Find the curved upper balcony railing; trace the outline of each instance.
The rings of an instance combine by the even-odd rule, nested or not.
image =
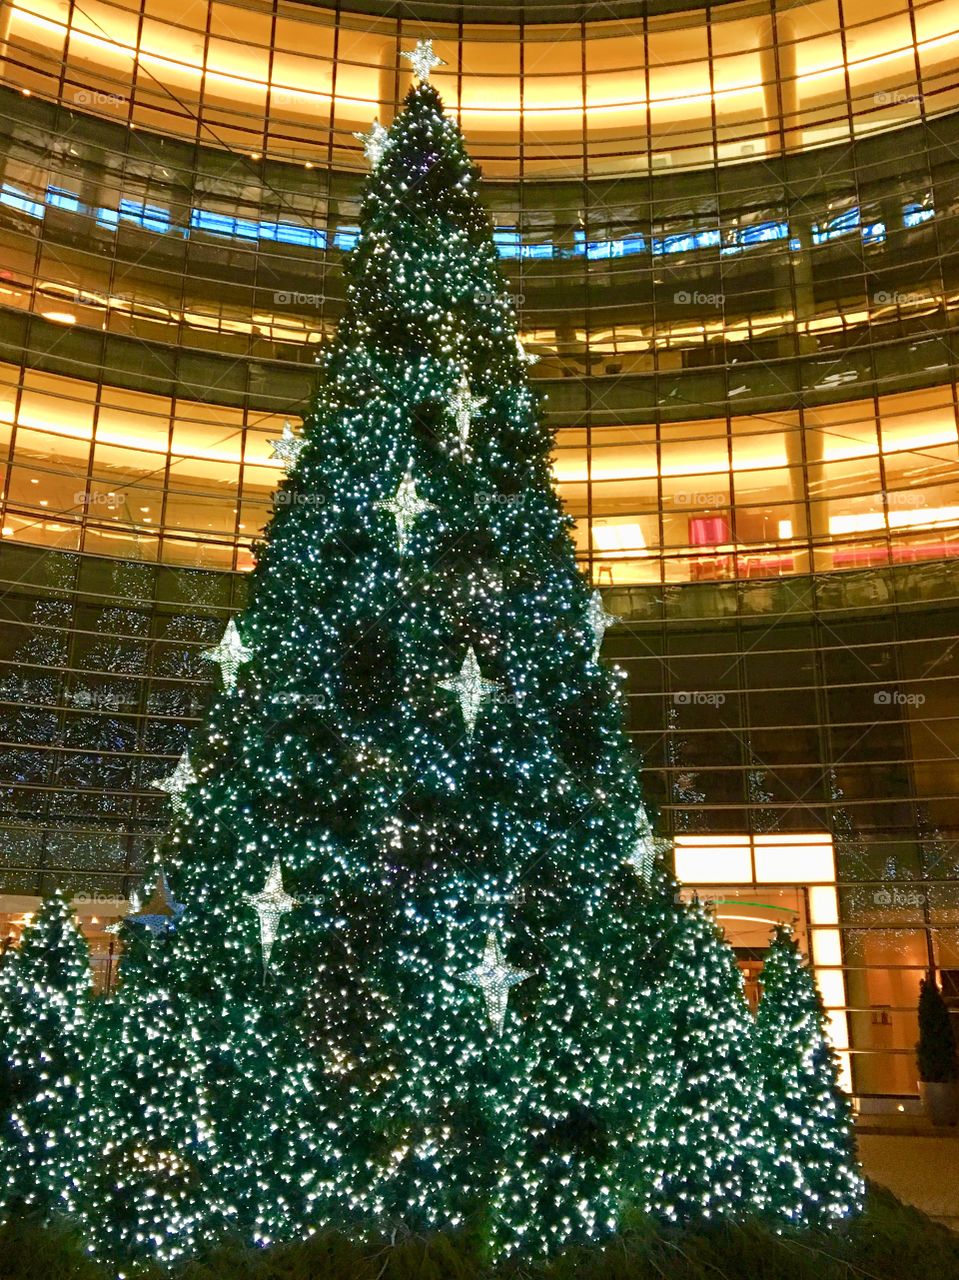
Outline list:
[[[915,385],[916,371],[945,368],[935,343],[924,353],[910,349],[953,328],[958,301],[959,113],[938,122],[820,152],[814,182],[802,155],[780,158],[776,183],[767,161],[744,162],[725,171],[727,191],[701,191],[704,175],[585,184],[579,188],[580,210],[518,203],[529,188],[497,183],[488,188],[499,245],[527,343],[541,357],[536,376],[570,378],[601,374],[638,377],[710,370],[710,385],[695,388],[704,405],[723,399],[722,365],[734,372],[729,395],[747,395],[751,368],[802,356],[810,370],[780,376],[779,386],[819,393],[870,377],[859,358],[873,347],[887,387],[899,364],[905,385]],[[154,140],[54,108],[7,93],[0,145],[0,305],[32,312],[58,325],[303,367],[338,319],[342,301],[341,258],[356,238],[356,182],[273,162],[252,176],[213,150]],[[690,396],[659,384],[663,409]],[[915,340],[892,361],[880,350],[905,338]],[[901,150],[895,181],[888,167]],[[648,407],[644,395],[626,410]]]
[[[697,6],[689,0],[512,0],[507,6],[494,0],[350,0],[342,6],[345,12],[427,23],[507,24],[514,27],[517,23],[545,25],[603,22],[688,11]],[[716,7],[738,0],[702,0],[699,8]]]
[[[959,444],[955,385],[948,383],[898,394],[768,414],[730,413],[720,417],[596,427],[588,420],[559,430],[553,469],[560,494],[576,522],[576,543],[583,566],[602,585],[763,578],[949,559],[959,556]],[[4,464],[0,536],[15,542],[200,567],[248,568],[251,544],[268,517],[280,471],[269,444],[280,435],[282,420],[249,407],[232,409],[196,399],[159,396],[6,365],[0,367],[0,459]]]
[[[936,116],[959,106],[955,67],[959,41],[959,13],[953,0],[889,0],[879,9],[867,0],[750,1],[697,12],[581,26],[525,27],[424,24],[334,12],[310,5],[249,0],[246,4],[198,3],[176,21],[157,16],[151,8],[94,0],[3,0],[4,80],[22,90],[155,133],[185,137],[244,153],[256,161],[267,155],[346,170],[364,167],[355,132],[392,113],[410,78],[399,51],[427,33],[446,62],[434,80],[465,129],[472,152],[488,176],[579,177],[586,173],[626,174],[701,167],[820,146]]]

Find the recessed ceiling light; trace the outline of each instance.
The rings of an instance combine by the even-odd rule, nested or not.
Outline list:
[[[9,526],[4,526],[0,532],[4,536],[11,536],[15,533],[13,527]]]

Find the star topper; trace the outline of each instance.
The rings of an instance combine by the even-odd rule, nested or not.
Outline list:
[[[300,453],[305,444],[305,440],[293,432],[292,425],[289,419],[286,419],[280,438],[275,440],[268,440],[268,444],[272,445],[271,460],[278,460],[283,463],[284,469],[289,470],[297,461]]]
[[[388,511],[395,516],[397,539],[397,547],[400,557],[405,556],[414,522],[424,511],[435,509],[434,504],[420,497],[417,493],[411,467],[408,467],[393,497],[376,501],[374,507]]]
[[[472,420],[478,410],[488,403],[488,398],[474,396],[470,388],[465,371],[463,372],[448,405],[454,418],[461,447],[464,451],[468,450]]]
[[[414,74],[420,83],[429,83],[432,71],[436,66],[446,65],[445,61],[433,52],[432,39],[424,40],[420,39],[412,51],[403,51],[400,55],[411,63]]]
[[[220,666],[225,688],[232,689],[235,685],[240,665],[248,661],[252,654],[252,649],[243,643],[235,621],[231,618],[228,623],[222,639],[218,645],[201,653],[202,659],[217,662]]]
[[[482,677],[474,648],[470,645],[457,676],[440,682],[440,687],[455,694],[459,701],[468,737],[472,739],[477,718],[484,702],[495,694],[501,687],[500,682],[488,680]]]
[[[245,901],[253,906],[259,918],[261,949],[264,978],[265,982],[269,967],[269,963],[282,916],[297,904],[297,900],[285,892],[283,885],[281,864],[278,855],[274,860],[263,887],[257,894],[244,894]]]
[[[591,594],[587,608],[587,622],[593,634],[594,642],[593,660],[598,662],[606,630],[620,620],[618,617],[607,612],[604,606],[601,592],[596,588]]]
[[[365,155],[370,164],[371,169],[375,171],[378,167],[385,151],[389,135],[388,130],[379,122],[378,118],[374,118],[369,130],[365,133],[357,131],[352,135],[358,140],[362,142]]]
[[[183,797],[186,788],[196,783],[197,777],[193,769],[188,749],[185,749],[172,773],[166,777],[154,780],[150,786],[168,793],[172,806],[176,812],[182,812],[185,808]]]
[[[478,966],[460,975],[461,980],[481,990],[485,1001],[488,1020],[495,1036],[499,1037],[502,1033],[507,1007],[509,992],[512,987],[520,984],[531,976],[530,972],[515,968],[506,963],[499,941],[495,933],[491,931],[487,936],[483,958]]]

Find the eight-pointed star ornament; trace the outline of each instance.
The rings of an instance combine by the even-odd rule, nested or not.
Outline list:
[[[252,649],[244,644],[234,619],[230,618],[223,636],[218,645],[201,653],[202,658],[219,664],[225,688],[232,689],[235,685],[239,669],[252,655]]]
[[[297,900],[284,891],[280,860],[277,855],[274,860],[263,887],[258,893],[244,895],[246,901],[253,906],[259,918],[261,948],[264,982],[268,973],[270,960],[282,916],[297,904]]]
[[[529,366],[535,365],[541,359],[537,354],[528,352],[525,347],[521,337],[517,334],[515,339],[517,354],[521,362]]]
[[[156,789],[162,790],[169,795],[173,809],[177,812],[182,812],[185,808],[183,797],[186,788],[196,783],[197,778],[190,759],[189,750],[185,749],[172,773],[166,777],[154,780],[151,785]]]
[[[378,118],[374,118],[369,130],[365,133],[357,131],[352,135],[363,143],[364,154],[370,165],[371,170],[375,171],[378,167],[384,154],[389,136],[388,130],[379,122]]]
[[[393,497],[376,501],[374,507],[391,512],[395,516],[397,539],[397,547],[400,557],[405,556],[414,522],[424,511],[435,509],[434,505],[418,495],[412,470],[408,468]]]
[[[271,459],[281,461],[286,471],[294,466],[305,443],[303,438],[294,433],[291,422],[288,418],[284,424],[280,438],[267,441],[272,446]]]
[[[473,417],[489,400],[485,397],[477,397],[472,392],[465,373],[462,373],[456,389],[450,399],[449,407],[455,421],[459,443],[464,452],[469,449],[469,438]]]
[[[604,606],[601,592],[596,588],[591,594],[587,608],[587,622],[593,634],[594,642],[593,660],[598,662],[606,630],[619,621],[618,617],[607,612]]]
[[[511,966],[506,962],[497,935],[491,931],[487,936],[483,958],[478,966],[460,975],[461,980],[481,990],[485,1000],[488,1020],[495,1036],[499,1037],[502,1033],[510,989],[528,979],[532,973]]]
[[[174,900],[163,866],[159,865],[157,869],[158,874],[150,897],[146,903],[141,906],[137,895],[131,894],[131,911],[116,924],[108,927],[108,932],[119,933],[124,924],[141,924],[155,937],[175,927],[186,908]]]
[[[653,873],[656,851],[656,844],[651,825],[644,809],[641,811],[638,829],[634,844],[626,860],[646,886],[649,885]]]
[[[484,702],[495,695],[501,687],[500,682],[485,679],[481,674],[474,648],[470,645],[457,676],[440,682],[440,687],[455,694],[459,701],[468,737],[472,739],[478,716]]]

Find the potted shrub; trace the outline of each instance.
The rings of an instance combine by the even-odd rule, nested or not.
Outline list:
[[[955,1125],[959,1119],[959,1063],[957,1059],[956,1043],[949,1012],[933,974],[921,982],[918,1008],[919,1038],[917,1045],[917,1058],[920,1094],[926,1113],[935,1126]]]

